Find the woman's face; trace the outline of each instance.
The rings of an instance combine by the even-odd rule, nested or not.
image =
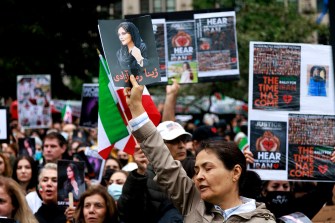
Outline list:
[[[122,45],[127,45],[132,42],[132,39],[130,33],[126,31],[123,27],[121,27],[118,30],[118,34],[119,40],[120,40]]]
[[[28,140],[24,140],[24,144],[25,148],[29,148],[30,146],[30,145]]]
[[[74,177],[74,173],[71,167],[67,167],[67,175],[68,179],[73,179]]]
[[[5,170],[5,164],[4,160],[0,155],[0,175],[3,175]]]
[[[108,159],[106,162],[105,166],[105,170],[109,168],[109,169],[120,170],[119,164],[113,159]]]
[[[4,189],[3,187],[0,187],[0,216],[6,217],[9,218],[13,218],[12,213],[15,208],[14,207],[12,204],[12,202],[11,198],[8,194]]]
[[[15,157],[15,152],[13,148],[9,146],[8,146],[4,148],[3,147],[3,151],[4,155],[5,155],[9,158],[11,156]]]
[[[226,200],[225,197],[236,196],[238,184],[238,180],[239,174],[237,177],[234,170],[230,171],[226,169],[221,160],[219,160],[215,153],[209,150],[203,150],[196,156],[195,171],[195,175],[194,179],[196,187],[200,192],[201,198],[206,201],[213,204],[220,204]]]
[[[16,172],[18,180],[21,182],[29,182],[31,180],[32,174],[32,169],[30,163],[25,159],[21,159],[18,163]]]
[[[269,182],[266,188],[267,191],[290,191],[290,185],[288,181],[269,181]]]
[[[124,185],[127,178],[127,177],[124,173],[120,172],[115,172],[117,173],[114,173],[111,177],[109,181],[109,185],[115,183],[113,184]]]
[[[89,196],[85,198],[83,212],[85,223],[101,223],[104,221],[107,210],[106,203],[102,196],[98,195],[100,194],[94,194],[96,195]]]

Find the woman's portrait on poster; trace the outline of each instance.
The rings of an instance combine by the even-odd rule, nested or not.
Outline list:
[[[74,163],[69,163],[66,168],[66,175],[67,179],[65,181],[63,185],[65,199],[66,197],[67,199],[69,192],[72,192],[74,201],[78,201],[80,197],[80,196],[85,190],[85,185],[84,181],[80,175],[80,172],[76,164]]]
[[[117,28],[117,34],[121,43],[121,47],[116,53],[118,64],[122,71],[128,70],[128,75],[132,74],[137,75],[139,74],[141,70],[149,64],[146,45],[141,38],[140,33],[138,29],[132,22],[127,21],[119,24]]]
[[[326,74],[327,72],[324,66],[312,66],[312,67],[310,70],[310,76],[308,90],[308,95],[313,96],[327,96],[326,89]]]

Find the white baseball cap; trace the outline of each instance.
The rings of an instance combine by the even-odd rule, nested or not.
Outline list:
[[[164,140],[172,140],[182,135],[188,135],[191,137],[193,136],[189,133],[185,131],[185,130],[179,123],[171,121],[166,121],[161,123],[157,126],[158,133],[159,132]]]

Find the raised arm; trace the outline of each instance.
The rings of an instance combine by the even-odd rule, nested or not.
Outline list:
[[[166,95],[163,112],[162,117],[162,122],[167,121],[175,121],[175,110],[177,98],[180,86],[175,78],[174,80],[173,78],[173,84],[171,85],[167,85],[166,88]]]
[[[173,159],[158,130],[149,119],[141,103],[141,97],[143,89],[143,86],[139,86],[132,74],[130,78],[133,87],[125,89],[126,100],[133,116],[133,119],[128,122],[133,131],[133,134],[137,140],[137,141],[141,143],[141,148],[156,172],[156,182],[166,191],[176,207],[184,215],[188,214],[191,210],[193,208],[199,204],[200,200],[200,196],[194,185],[193,181],[188,177],[180,162]]]

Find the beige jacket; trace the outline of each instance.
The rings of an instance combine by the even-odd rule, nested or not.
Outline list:
[[[154,168],[156,175],[155,181],[166,190],[174,204],[180,211],[184,218],[185,223],[192,223],[209,222],[213,223],[232,222],[244,222],[257,223],[261,222],[272,223],[276,222],[272,213],[266,209],[264,203],[256,203],[257,208],[251,212],[234,215],[224,220],[221,214],[210,204],[205,205],[205,201],[201,200],[200,195],[193,182],[186,174],[179,161],[174,160],[156,128],[151,121],[132,133],[141,144],[141,148]]]

